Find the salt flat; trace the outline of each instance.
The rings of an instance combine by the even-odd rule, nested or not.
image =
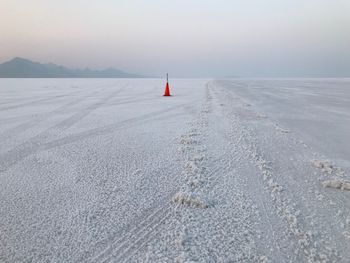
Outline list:
[[[1,79],[0,87],[0,262],[293,262],[347,262],[350,257],[350,190],[329,187],[328,181],[347,182],[350,178],[350,80],[346,79],[249,79],[214,80],[202,79],[175,79],[170,82],[173,97],[162,97],[165,82],[158,79]]]

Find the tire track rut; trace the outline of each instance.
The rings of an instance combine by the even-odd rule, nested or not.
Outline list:
[[[28,156],[37,152],[54,148],[89,138],[106,134],[115,132],[119,130],[128,128],[152,121],[163,118],[169,118],[178,116],[180,113],[171,113],[171,112],[180,108],[186,104],[178,105],[168,108],[168,113],[163,110],[156,111],[129,119],[105,126],[69,135],[59,139],[48,141],[46,139],[50,137],[51,129],[47,130],[27,141],[19,145],[7,152],[0,155],[0,173],[6,171]]]
[[[75,91],[73,92],[72,92],[65,94],[58,95],[47,98],[43,98],[32,101],[19,104],[9,106],[1,107],[0,110],[1,111],[9,110],[19,108],[21,108],[25,106],[29,106],[34,105],[41,102],[46,102],[54,100],[58,98],[61,98],[70,96],[74,94],[80,93],[82,91]]]
[[[29,155],[35,152],[46,144],[49,139],[56,137],[63,131],[67,129],[98,108],[109,100],[114,97],[122,91],[125,87],[120,88],[97,102],[78,112],[65,119],[52,127],[49,128],[35,136],[23,143],[8,151],[7,153],[0,155],[0,172],[3,172],[17,163]]]
[[[179,189],[170,193],[165,199],[165,203],[160,204],[143,220],[139,223],[133,228],[121,237],[115,241],[100,253],[88,262],[130,262],[131,258],[137,253],[141,250],[155,237],[160,230],[160,226],[164,224],[168,219],[172,218],[172,213],[175,213],[177,204],[174,205],[171,201],[172,197],[177,193]],[[188,151],[187,144],[185,145],[182,144],[183,150]],[[219,168],[212,170],[213,175]],[[187,155],[184,152],[181,153],[185,156]],[[192,149],[192,145],[188,146]],[[180,142],[185,142],[181,140]]]
[[[71,107],[76,105],[97,94],[99,92],[97,91],[90,93],[87,95],[71,101],[65,104],[50,112],[45,113],[37,117],[33,118],[32,118],[28,121],[24,123],[22,123],[8,130],[7,130],[0,135],[0,141],[4,141],[9,139],[35,126],[39,123],[46,120],[55,115],[61,114],[62,113],[70,109]]]

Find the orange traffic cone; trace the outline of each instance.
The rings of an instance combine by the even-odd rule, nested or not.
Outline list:
[[[165,91],[163,96],[172,96],[170,94],[170,90],[168,80],[168,73],[167,76],[167,81]]]

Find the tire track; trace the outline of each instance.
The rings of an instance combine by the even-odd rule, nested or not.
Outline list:
[[[280,247],[279,242],[275,234],[275,230],[276,225],[272,221],[271,215],[276,214],[276,211],[271,210],[271,202],[263,195],[258,193],[254,186],[254,188],[249,190],[253,192],[253,193],[258,194],[260,198],[255,201],[261,205],[259,205],[262,211],[265,216],[265,224],[269,227],[270,233],[272,239],[272,243],[276,249],[273,254],[273,259],[279,262],[288,262],[287,259],[292,260],[288,255],[283,252]],[[244,145],[248,145],[251,143],[247,139],[246,134],[242,133],[242,125],[238,126],[233,124],[233,129],[231,139],[233,145],[240,148],[240,152],[243,153],[247,151]],[[257,181],[260,190],[265,191],[266,187],[261,177],[259,177]],[[225,98],[229,98],[229,101],[233,101],[232,93],[225,89],[226,93],[224,96]],[[232,121],[232,116],[227,114],[223,114],[228,120]],[[246,185],[249,185],[249,182],[245,182]],[[289,239],[285,235],[284,238]],[[236,119],[232,122],[235,123]],[[233,139],[236,137],[239,139]],[[253,166],[255,163],[253,160]],[[248,194],[252,194],[249,191]],[[267,203],[269,208],[267,208]],[[250,157],[250,154],[247,155]],[[244,158],[243,156],[240,158]],[[246,180],[246,178],[243,179]]]
[[[148,99],[151,98],[157,97],[153,94],[155,94],[158,89],[159,91],[159,87],[153,87],[153,88],[144,92],[138,92],[132,95],[126,97],[126,99],[130,99],[130,102],[135,96],[139,97],[142,97],[143,99],[148,98]],[[118,102],[120,101],[112,101],[111,100],[110,105],[118,105]],[[140,99],[135,99],[135,101],[137,101]],[[146,97],[144,95],[150,95]]]
[[[54,114],[59,114],[64,112],[67,111],[67,107],[69,108],[70,106],[75,105],[83,100],[92,96],[93,95],[98,93],[99,92],[94,92],[94,93],[77,99],[77,100],[68,103],[50,112],[42,114],[37,117],[34,118],[34,120],[38,120],[38,118],[41,122],[41,118],[47,119],[47,118],[52,116]],[[150,98],[152,98],[151,96],[140,98],[142,99],[132,99],[131,100],[132,96],[108,103],[108,105],[101,105],[101,107],[99,108],[108,107],[123,105],[136,102],[149,101]],[[10,123],[23,120],[27,120],[28,118],[32,118],[33,114],[28,114],[30,115],[25,115],[7,118],[5,119],[0,119],[1,124],[2,123]],[[48,117],[47,114],[51,114]],[[18,126],[22,125],[24,124],[20,124]]]
[[[38,94],[28,97],[21,97],[19,98],[12,95],[13,96],[9,98],[8,97],[6,102],[2,101],[0,104],[2,106],[16,106],[23,103],[29,103],[38,100],[37,95],[40,95]],[[43,93],[45,94],[40,93],[41,96],[45,96],[46,97],[54,94],[57,92],[49,92],[47,93]],[[63,93],[62,95],[64,95]],[[56,96],[55,94],[54,96]],[[9,104],[11,105],[8,105]]]
[[[155,111],[150,113],[139,116],[122,121],[116,123],[93,129],[66,136],[66,137],[48,142],[44,144],[42,150],[46,150],[61,146],[72,143],[92,137],[99,136],[114,132],[123,129],[134,127],[141,124],[165,118],[169,118],[174,117],[179,115],[179,113],[168,113],[179,109],[177,108],[183,106],[186,104],[181,105],[175,106],[167,109],[167,112],[164,112],[164,110]]]
[[[63,130],[64,130],[70,127],[83,118],[100,107],[105,104],[114,97],[126,88],[129,85],[125,85],[125,86],[117,90],[95,103],[80,111],[76,113],[70,117],[62,121],[53,127],[54,129]]]
[[[67,97],[72,95],[81,93],[86,92],[85,88],[82,87],[82,88],[69,93],[58,95],[53,96],[48,98],[43,98],[34,100],[30,100],[33,98],[20,99],[23,100],[29,100],[31,101],[26,101],[22,103],[19,104],[2,107],[1,106],[0,111],[5,110],[19,108],[25,106],[30,106],[36,104],[40,102],[45,102],[53,100],[57,98]],[[96,88],[105,88],[112,87],[115,85],[103,85]],[[42,94],[38,94],[41,95],[42,97]],[[11,102],[6,103],[7,104]]]
[[[43,98],[32,101],[19,104],[9,106],[1,107],[0,110],[1,111],[9,110],[19,108],[21,108],[25,106],[29,106],[34,105],[41,102],[46,102],[54,100],[58,98],[61,98],[70,96],[77,93],[79,93],[82,91],[75,91],[70,93],[58,95],[51,97],[47,98]]]
[[[171,218],[171,214],[175,211],[174,206],[171,202],[171,198],[177,193],[179,189],[170,193],[166,198],[167,202],[163,204],[157,208],[136,226],[127,233],[120,238],[116,240],[109,246],[99,254],[92,259],[91,262],[128,262],[139,251],[143,249],[156,234],[160,231],[159,227],[167,220]],[[212,173],[216,173],[218,169],[213,170]]]
[[[217,192],[214,197],[218,200],[231,200],[226,197],[229,195],[238,195],[232,202],[242,202],[246,204],[253,204],[254,202],[250,192],[246,191],[248,184],[246,178],[236,174],[240,168],[238,168],[242,163],[250,165],[242,155],[242,151],[240,145],[241,138],[239,138],[237,143],[232,141],[232,136],[238,136],[237,132],[232,131],[231,123],[229,118],[224,112],[223,108],[224,104],[222,104],[223,100],[219,96],[217,92],[213,89],[213,85],[209,85],[210,94],[215,94],[211,97],[214,99],[216,107],[213,107],[213,111],[212,122],[219,124],[218,132],[222,134],[223,142],[227,147],[226,151],[220,148],[220,153],[225,152],[218,156],[214,162],[220,162],[221,169],[219,174],[214,177],[209,177],[211,180],[208,187],[210,188],[209,192]],[[248,254],[248,258],[253,257],[255,262],[265,257],[265,251],[258,249],[255,245],[255,239],[259,234],[255,230],[247,230],[242,224],[243,229],[242,232],[249,233],[249,235],[245,234],[247,238],[246,240],[251,240],[253,245],[252,249]],[[244,209],[245,212],[240,216],[247,216],[243,214],[249,214],[249,220],[252,224],[256,219],[255,207],[248,209]],[[234,187],[231,193],[227,191],[222,191],[223,187],[223,183],[227,180],[229,181],[233,180]],[[214,119],[223,119],[221,125]],[[251,223],[244,226],[251,229]]]
[[[121,237],[113,241],[111,245],[110,245],[97,255],[87,262],[99,262],[103,263],[112,262],[129,262],[128,260],[136,254],[140,250],[144,248],[148,243],[159,231],[158,226],[159,226],[168,219],[170,219],[173,212],[175,212],[176,208],[179,205],[174,205],[170,202],[172,198],[178,190],[176,190],[167,195],[165,199],[167,202],[162,204],[154,209],[153,209],[151,213],[147,215],[145,219],[140,222],[136,226],[132,228],[125,234]],[[223,168],[219,165],[214,165],[215,169],[212,170],[209,174],[210,178],[212,176]]]
[[[68,109],[72,106],[76,105],[85,100],[97,94],[98,90],[87,95],[74,100],[67,103],[50,112],[45,113],[35,118],[29,120],[28,122],[22,123],[8,130],[7,130],[0,135],[0,141],[5,141],[9,139],[14,136],[16,136],[21,133],[35,126],[39,123],[55,115],[56,115],[60,114]]]
[[[242,128],[236,130],[242,134],[246,148],[241,148],[250,156],[251,160],[260,171],[262,176],[258,178],[264,186],[265,191],[270,195],[274,210],[274,213],[280,217],[283,221],[285,228],[291,236],[293,236],[296,241],[295,245],[297,250],[291,253],[289,256],[297,256],[297,261],[302,257],[311,262],[318,261],[323,262],[330,258],[334,259],[338,257],[331,251],[328,251],[324,246],[324,240],[320,239],[315,242],[314,237],[309,233],[313,233],[303,224],[305,218],[301,216],[296,207],[294,202],[285,195],[283,189],[286,188],[276,183],[276,177],[270,164],[264,155],[263,151],[259,145],[258,137],[254,134],[253,129],[242,123],[239,116],[235,116],[234,110],[232,115],[232,121]],[[226,92],[226,96],[230,96],[228,89]]]
[[[34,115],[32,114],[29,114],[20,116],[5,118],[0,120],[0,122],[4,124],[11,123],[23,120],[25,120],[32,117]]]
[[[103,262],[114,262],[128,262],[128,261],[131,257],[135,255],[135,253],[144,247],[150,240],[152,238],[157,234],[157,231],[151,231],[154,230],[160,230],[156,228],[158,227],[164,222],[168,219],[170,218],[170,214],[168,214],[162,218],[153,225],[151,226],[152,230],[148,233],[145,234],[135,241],[135,244],[127,249],[117,257],[115,258],[110,258]],[[129,253],[129,255],[125,254]]]
[[[157,230],[157,226],[164,221],[170,217],[172,210],[170,203],[171,202],[167,202],[161,206],[143,220],[135,227],[130,230],[127,234],[120,238],[116,240],[109,246],[99,254],[90,261],[93,262],[109,262],[112,260],[120,259],[116,262],[121,262],[122,257],[127,253],[132,251],[138,243],[142,242],[147,241],[151,234]],[[168,197],[166,201],[170,201],[170,197],[174,194],[172,193]]]
[[[171,218],[171,213],[176,211],[176,207],[180,206],[180,204],[175,204],[175,207],[169,203],[165,203],[160,207],[155,210],[129,232],[122,237],[114,241],[113,244],[108,247],[95,257],[93,258],[91,262],[128,262],[152,240],[160,231],[158,227],[167,220]],[[207,100],[203,104],[201,112],[199,114],[199,120],[194,123],[194,125],[189,134],[189,141],[186,140],[187,137],[182,137],[181,143],[183,149],[182,153],[184,157],[185,165],[186,170],[186,166],[194,154],[198,154],[194,149],[201,145],[196,142],[190,142],[193,136],[203,135],[203,132],[198,129],[206,128],[208,124],[206,118],[207,114],[212,110],[209,104],[210,96],[209,92],[207,90]],[[222,177],[216,176],[225,169],[223,169],[224,163],[217,161],[221,158],[216,158],[213,162],[213,166],[210,166],[210,171],[206,171],[205,179],[207,184],[202,186],[206,188],[213,185],[212,179],[218,180]],[[172,192],[166,199],[170,199],[180,190],[181,186],[177,191]],[[191,179],[190,174],[185,174],[185,180]]]
[[[207,136],[208,120],[207,121],[208,114],[211,110],[210,99],[210,95],[207,86],[206,88],[204,101],[202,104],[200,110],[195,119],[190,126],[189,130],[186,134],[181,136],[180,144],[181,146],[179,149],[183,157],[184,167],[181,176],[182,183],[177,192],[173,195],[172,202],[175,206],[175,212],[179,213],[180,219],[186,216],[182,213],[191,213],[192,209],[203,209],[207,208],[206,196],[201,195],[206,191],[202,191],[208,187],[208,181],[221,169],[220,162],[214,162],[214,165],[210,167],[210,171],[203,165],[208,162],[208,157],[206,155],[206,147],[203,148],[202,139]],[[133,257],[148,243],[146,242],[140,242],[135,250],[127,251],[115,259],[115,262],[131,262]],[[166,226],[166,232],[169,226],[171,228],[167,231],[173,232],[173,236],[181,235],[181,233],[177,233],[177,225],[182,224],[180,220],[175,220],[172,225]],[[177,255],[180,256],[181,252],[177,250],[180,248],[174,248]]]
[[[6,153],[0,156],[0,172],[3,172],[23,159],[29,155],[35,152],[44,145],[45,145],[50,137],[55,137],[61,132],[67,129],[99,107],[115,96],[123,90],[127,86],[125,86],[117,90],[95,103],[86,108],[85,109],[74,114],[54,126],[49,128],[35,136],[23,143],[10,150]]]
[[[120,100],[114,101],[109,102],[107,105],[101,105],[101,107],[100,108],[124,105],[137,102],[150,101],[148,100],[156,97],[152,96],[143,97],[139,99],[131,99],[135,96],[129,96]],[[9,123],[23,120],[27,120],[28,118],[32,118],[32,114],[28,115],[27,115],[12,117],[4,119],[0,119],[1,124],[2,123]],[[66,108],[61,111],[60,110],[60,109],[76,103],[73,102],[71,103],[67,103],[67,105],[59,107],[58,109],[48,113],[51,114],[59,114],[68,110]],[[143,92],[145,93],[137,94],[137,96],[139,96],[143,94],[147,94],[150,92]],[[38,117],[34,120],[40,119],[41,122],[41,116]],[[80,102],[82,100],[78,99],[77,98],[76,102]],[[47,114],[43,114],[44,117]],[[46,119],[48,118],[43,117]],[[84,99],[84,97],[81,98]],[[18,125],[19,126],[23,124]],[[96,91],[95,94],[97,93]]]
[[[333,198],[338,200],[337,201],[344,207],[348,207],[346,208],[350,209],[350,206],[346,196],[342,195],[337,196],[333,194],[332,198],[328,195],[330,201]],[[293,141],[296,145],[301,145],[304,147],[308,147],[309,149],[313,151],[309,145],[306,146],[305,143],[290,135],[289,139]],[[270,125],[279,127],[278,121],[274,119],[271,119],[271,117],[265,117],[263,121],[268,121]],[[329,160],[324,156],[320,156],[320,154],[318,153],[313,152],[314,156],[315,154],[315,159]],[[232,90],[226,89],[227,94],[226,96],[233,98],[232,94],[233,92]],[[223,86],[224,88],[225,82],[226,81],[218,81],[219,85]],[[293,163],[289,164],[292,165],[294,169],[294,170],[298,170],[298,167]],[[322,194],[326,195],[328,194],[324,193]],[[222,85],[219,83],[222,82]],[[266,116],[264,113],[263,116]],[[268,87],[267,85],[264,86]],[[241,98],[238,99],[242,100]],[[318,170],[315,171],[319,172]],[[259,114],[256,115],[259,116]]]
[[[33,97],[28,97],[30,98],[7,98],[7,101],[2,101],[0,104],[1,106],[5,106],[7,107],[9,103],[10,105],[13,104],[17,105],[16,103],[23,101],[28,102],[33,100]]]
[[[176,110],[180,107],[184,106],[186,104],[182,104],[167,109],[167,112],[161,110],[139,116],[112,124],[66,136],[65,137],[47,142],[47,139],[53,130],[49,129],[43,132],[23,143],[13,148],[0,156],[0,173],[6,171],[28,156],[37,152],[54,148],[89,138],[114,132],[118,130],[127,128],[161,118],[171,118],[179,115],[179,113],[168,114],[170,112]]]
[[[227,151],[222,151],[221,144],[227,142],[227,139],[215,139],[219,132],[226,131],[226,129],[216,129],[215,125],[220,123],[215,121],[217,116],[211,115],[213,106],[211,92],[207,84],[206,98],[196,121],[192,123],[190,132],[182,137],[184,143],[182,147],[185,165],[184,176],[186,182],[180,189],[173,202],[178,205],[178,219],[170,225],[163,228],[168,234],[163,233],[157,242],[150,246],[148,253],[152,262],[156,262],[159,255],[163,257],[162,263],[176,258],[177,262],[208,261],[215,262],[218,258],[214,256],[210,260],[202,255],[227,253],[234,258],[237,251],[247,259],[255,259],[254,248],[250,250],[249,246],[255,244],[245,240],[251,240],[253,236],[250,232],[250,223],[243,223],[242,231],[231,230],[234,236],[228,236],[225,228],[226,224],[239,222],[233,217],[238,216],[242,222],[250,219],[246,216],[251,212],[246,212],[247,208],[241,207],[241,212],[227,213],[223,211],[215,211],[215,206],[230,207],[238,205],[251,203],[246,201],[245,197],[235,192],[241,188],[229,190],[221,185],[226,185],[226,180],[231,180],[229,171],[233,171],[235,166],[231,166],[231,162],[236,163],[238,158],[233,158]],[[237,249],[231,249],[225,243],[219,248],[213,248],[202,246],[200,241],[195,240],[198,234],[198,239],[203,238],[202,242],[213,244],[219,240],[223,241],[236,239],[242,242]],[[139,248],[123,256],[115,258],[115,262],[133,262],[137,260],[137,256],[146,244],[138,243]],[[207,234],[198,231],[204,230],[202,224],[208,229],[217,229]],[[220,199],[229,202],[234,204],[219,206]],[[230,193],[236,197],[230,198],[226,197]],[[222,214],[226,219],[222,219],[216,214]],[[171,242],[169,236],[177,238]],[[234,184],[236,179],[232,179],[230,185]],[[166,252],[170,245],[172,252]],[[224,123],[223,128],[230,127]],[[218,147],[213,145],[219,143]],[[200,250],[202,254],[197,254]],[[229,261],[230,257],[225,259]]]

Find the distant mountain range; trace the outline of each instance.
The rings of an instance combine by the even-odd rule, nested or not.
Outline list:
[[[0,65],[0,78],[145,78],[145,76],[134,74],[126,73],[118,69],[110,68],[103,70],[79,69],[70,69],[63,66],[58,65],[50,63],[46,64],[31,61],[27,59],[17,57],[13,59]]]

